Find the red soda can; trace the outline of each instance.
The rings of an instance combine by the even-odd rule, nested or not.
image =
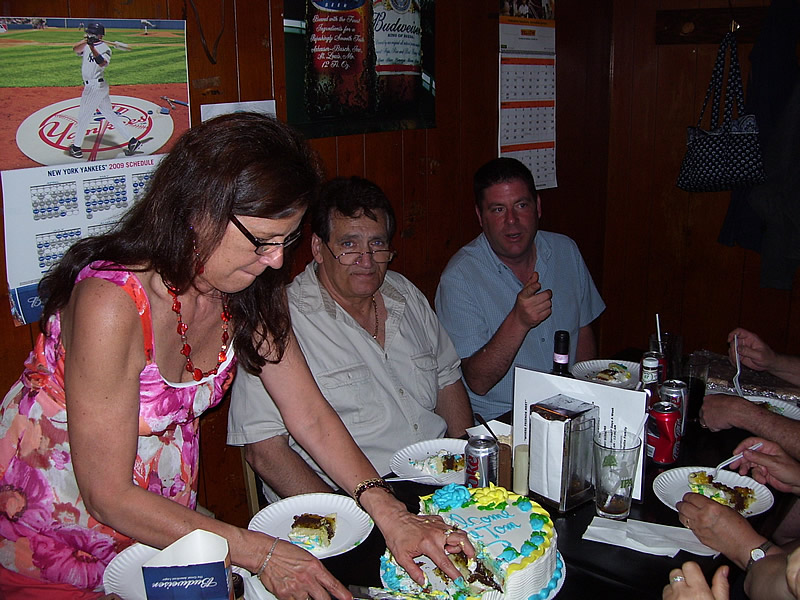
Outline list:
[[[498,485],[498,468],[499,446],[493,437],[485,435],[479,435],[470,437],[465,450],[466,473],[465,478],[465,486],[469,488],[488,487],[489,483]]]
[[[651,407],[648,422],[646,441],[646,449],[648,457],[656,464],[672,464],[677,460],[680,448],[682,420],[680,410],[676,405],[670,402],[658,402]]]
[[[681,423],[681,435],[685,433],[686,416],[688,405],[688,387],[683,381],[672,379],[664,382],[661,387],[660,392],[660,397],[661,401],[674,403],[680,409]]]

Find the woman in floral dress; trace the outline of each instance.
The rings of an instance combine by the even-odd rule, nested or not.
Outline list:
[[[198,457],[198,416],[220,401],[238,366],[259,375],[284,415],[290,430],[343,489],[352,490],[378,476],[316,387],[291,330],[283,287],[291,269],[283,254],[296,238],[311,192],[318,181],[318,166],[308,146],[289,128],[266,116],[242,113],[220,117],[188,131],[159,165],[146,193],[112,232],[77,242],[41,283],[45,304],[41,333],[20,377],[0,406],[0,597],[11,600],[33,598],[97,598],[102,596],[102,575],[111,558],[135,541],[161,548],[199,527],[227,538],[233,563],[252,571],[279,599],[350,599],[350,594],[312,555],[297,547],[263,534],[234,527],[195,512]],[[401,564],[419,577],[412,558],[424,552],[455,577],[459,576],[444,553],[467,541],[462,532],[448,533],[443,521],[417,518],[381,486],[368,486],[359,499],[378,525]]]

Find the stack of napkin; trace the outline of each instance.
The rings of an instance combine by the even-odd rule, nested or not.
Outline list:
[[[615,545],[650,554],[674,557],[681,550],[703,556],[716,556],[719,552],[701,543],[691,530],[680,527],[675,527],[632,520],[620,521],[595,517],[583,535],[583,539]]]

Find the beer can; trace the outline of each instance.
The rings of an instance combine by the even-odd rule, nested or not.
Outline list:
[[[685,433],[686,422],[687,418],[688,398],[688,387],[684,381],[672,379],[664,382],[660,391],[660,397],[662,401],[670,402],[678,406],[680,410],[681,419],[682,423],[681,428],[681,436]]]
[[[656,464],[672,464],[677,460],[680,449],[682,421],[680,410],[674,403],[661,401],[651,406],[646,438],[646,449],[648,457]]]
[[[466,473],[465,478],[465,486],[470,488],[483,487],[488,487],[489,483],[498,485],[498,473],[499,447],[497,442],[492,436],[484,435],[478,435],[470,437],[465,450]]]

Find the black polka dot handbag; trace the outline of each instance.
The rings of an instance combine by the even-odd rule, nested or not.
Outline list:
[[[735,32],[728,32],[722,41],[697,125],[688,127],[687,150],[681,165],[677,183],[678,188],[691,192],[705,192],[722,191],[752,186],[764,182],[765,178],[756,120],[754,114],[744,115],[744,98]],[[730,62],[725,93],[724,117],[720,124],[720,107],[727,50],[730,50]],[[710,129],[702,129],[701,125],[712,90],[713,94]],[[737,119],[732,118],[734,102],[737,110]]]

